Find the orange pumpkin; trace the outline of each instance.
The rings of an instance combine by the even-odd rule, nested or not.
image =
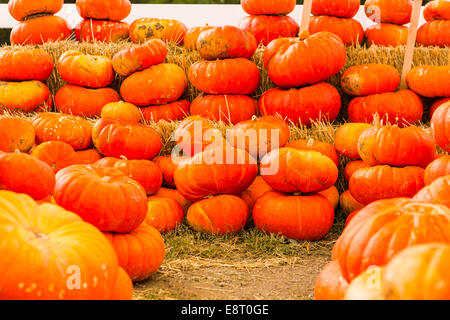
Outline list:
[[[379,23],[391,23],[395,24],[402,25],[409,23],[411,19],[412,9],[412,2],[409,0],[366,0],[364,5],[365,11],[366,16],[373,21]]]
[[[51,92],[45,84],[39,81],[31,80],[32,81],[14,82],[6,82],[0,81],[0,109],[6,109],[10,111],[30,112],[40,108],[52,107],[53,103]]]
[[[427,22],[420,27],[417,32],[417,44],[427,46],[438,46],[443,47],[450,46],[450,20],[437,20],[435,21]]]
[[[258,0],[241,0],[241,3],[243,10],[249,14],[256,15],[286,15],[292,12],[296,5],[296,0],[276,0],[272,1]]]
[[[353,173],[357,171],[358,169],[370,167],[370,165],[361,160],[356,160],[348,163],[345,167],[344,172],[344,176],[346,181],[349,182]]]
[[[320,0],[312,0],[312,5],[311,10],[312,14],[317,16],[322,15],[332,16],[344,18],[350,18],[354,17],[357,13],[359,9],[360,5],[360,0],[344,0],[340,1]]]
[[[323,238],[330,230],[333,224],[334,216],[334,209],[330,202],[324,197],[320,195],[300,196],[293,196],[277,192],[267,192],[257,200],[253,210],[253,220],[257,228],[266,232],[280,235],[297,240],[317,240]]]
[[[164,120],[169,122],[174,121],[178,121],[182,120],[188,116],[191,104],[188,100],[182,99],[174,102],[161,105],[156,105],[143,108],[140,108],[143,118],[147,121],[152,122],[157,122],[161,120]]]
[[[428,22],[435,20],[450,20],[450,4],[448,1],[440,0],[433,0],[426,4],[423,13],[425,20]]]
[[[80,16],[85,19],[90,18],[100,20],[105,20],[120,21],[124,19],[128,16],[131,11],[131,2],[128,0],[76,0],[76,6],[77,10]]]
[[[135,43],[143,43],[150,39],[157,38],[167,42],[173,42],[177,44],[182,44],[187,31],[187,27],[181,21],[169,19],[147,18],[141,18],[143,19],[138,19],[133,22],[130,27],[130,39]]]
[[[349,190],[347,190],[340,195],[339,203],[340,207],[344,214],[350,216],[351,213],[361,209],[365,206],[359,202],[354,198]]]
[[[110,300],[116,300],[114,301],[123,300],[131,300],[133,296],[133,284],[131,279],[123,268],[119,267],[118,270],[118,275],[115,286],[114,286]]]
[[[340,197],[339,192],[335,186],[331,186],[331,187],[322,191],[318,192],[319,195],[321,195],[327,199],[332,205],[334,209],[337,209],[339,202]]]
[[[9,12],[13,18],[19,21],[25,21],[28,17],[39,14],[54,14],[58,12],[62,9],[64,1],[62,0],[10,0],[8,3],[8,8]]]
[[[170,155],[166,155],[164,156],[160,156],[155,159],[155,161],[156,165],[160,168],[162,172],[164,185],[165,185],[169,187],[175,187],[174,179],[174,175],[176,170],[178,166],[178,163],[184,159],[186,158],[182,157],[177,158]]]
[[[261,196],[267,192],[272,191],[274,191],[264,180],[262,176],[257,176],[252,184],[241,194],[241,198],[245,201],[248,206],[250,210],[252,210],[256,202]]]
[[[101,118],[117,118],[126,121],[138,123],[141,119],[141,114],[140,109],[132,104],[121,101],[117,102],[112,102],[104,105],[101,110]]]
[[[334,146],[328,143],[319,141],[312,139],[301,139],[292,141],[287,144],[286,147],[295,149],[303,151],[307,151],[309,150],[318,152],[328,157],[334,162],[337,167],[339,166],[339,157]]]
[[[416,201],[436,204],[441,204],[446,206],[450,209],[450,175],[446,175],[435,180],[429,185],[425,187],[416,194],[413,198]]]
[[[69,39],[72,33],[72,29],[64,18],[57,16],[47,15],[45,16],[41,16],[21,22],[13,27],[10,36],[10,41],[12,45],[40,45],[44,43]]]
[[[358,148],[358,141],[361,134],[367,129],[371,128],[372,125],[364,123],[346,123],[338,128],[336,132],[335,139],[335,148],[341,155],[351,159],[360,159]]]
[[[440,157],[432,162],[426,167],[424,177],[424,181],[425,185],[429,185],[434,181],[439,178],[448,175],[450,175],[450,155],[445,155],[441,157]]]
[[[74,149],[68,144],[64,142],[60,141],[49,141],[41,144],[35,147],[31,153],[31,156],[35,157],[40,160],[48,164],[56,174],[60,170],[64,168],[78,163],[78,158],[76,153]]]
[[[196,50],[197,48],[197,40],[200,34],[204,31],[205,31],[209,30],[215,27],[212,26],[207,25],[203,26],[200,26],[189,28],[186,33],[184,39],[184,45],[187,50]]]
[[[0,132],[4,133],[5,138],[1,141],[5,143],[5,148],[0,148],[0,150],[7,152],[13,152],[18,151],[27,153],[33,146],[35,142],[35,131],[33,126],[29,120],[16,117],[12,117],[0,116]]]
[[[238,27],[249,32],[255,37],[257,45],[262,43],[265,47],[272,41],[279,38],[288,37],[294,37],[298,35],[299,31],[299,26],[295,20],[289,16],[267,15],[250,15],[242,18]]]
[[[157,196],[153,196],[148,198],[148,210],[146,218],[145,223],[151,226],[157,230],[162,233],[168,232],[174,229],[181,224],[184,218],[184,213],[182,208],[180,204],[176,201],[174,199]]]
[[[243,229],[247,222],[249,217],[249,209],[245,202],[239,197],[231,195],[220,195],[214,197],[202,200],[195,203],[188,210],[186,218],[190,226],[196,231],[214,234],[233,234],[238,232]]]
[[[422,96],[429,97],[450,97],[450,66],[419,66],[411,69],[408,73],[406,80],[410,89]]]
[[[179,203],[182,208],[184,213],[186,213],[190,206],[191,206],[192,202],[183,197],[179,191],[175,189],[170,189],[161,187],[158,191],[155,195],[155,196],[172,199]]]
[[[133,180],[117,169],[111,168],[104,168],[93,165],[73,165],[59,171],[56,176],[56,183],[53,195],[57,204],[64,208],[77,214],[87,222],[92,224],[102,231],[108,231],[126,233],[135,229],[144,221],[147,211],[147,198],[144,188],[137,182]]]
[[[434,101],[430,108],[429,113],[430,121],[434,113],[439,107],[447,102],[450,102],[450,97],[448,98],[444,98],[438,99]]]
[[[97,150],[93,149],[86,149],[88,150],[76,151],[77,159],[77,164],[87,165],[88,164],[93,164],[95,163],[102,158],[102,156]]]
[[[75,27],[74,31],[76,40],[83,42],[103,42],[108,43],[113,42],[117,42],[128,39],[129,35],[129,24],[125,22],[105,20],[84,19]]]
[[[439,107],[435,112],[431,120],[431,124],[432,132],[435,142],[439,146],[447,152],[450,152],[450,102],[447,102]]]
[[[383,23],[370,26],[365,30],[365,36],[369,45],[388,46],[398,47],[399,46],[406,45],[408,36],[408,27],[394,24]]]
[[[332,261],[325,266],[317,278],[315,284],[314,294],[315,300],[343,300],[349,284],[343,277],[340,268],[338,261]]]
[[[309,32],[313,34],[324,31],[333,33],[337,35],[341,38],[345,45],[352,45],[361,44],[364,40],[364,30],[360,22],[354,19],[341,18],[330,16],[323,15],[321,16],[317,16],[311,17],[309,24]]]
[[[41,49],[30,49],[26,50],[16,49],[8,49],[0,49],[0,81],[14,81],[35,80],[44,81],[49,77],[53,70],[54,64],[53,59],[49,53]]]
[[[381,285],[382,285],[381,281],[383,274],[384,268],[373,266],[374,267],[369,267],[366,271],[362,272],[359,276],[352,280],[349,286],[345,295],[345,300],[355,300],[372,301],[383,300],[383,295]]]

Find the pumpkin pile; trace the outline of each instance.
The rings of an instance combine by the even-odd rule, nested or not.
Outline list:
[[[293,11],[296,4],[296,0],[279,0],[275,1],[255,0],[244,0],[240,2],[243,9],[249,16],[243,17],[239,24],[240,28],[249,32],[256,38],[257,44],[267,45],[273,40],[285,37],[295,37],[299,31],[299,27],[296,21],[287,15]]]
[[[426,46],[439,46],[441,47],[450,46],[450,4],[448,1],[440,0],[433,0],[425,6],[423,13],[426,23],[419,28],[417,32],[417,43]]]

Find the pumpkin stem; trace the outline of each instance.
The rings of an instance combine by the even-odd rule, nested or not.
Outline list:
[[[300,32],[298,38],[299,36],[300,40],[304,40],[310,36],[310,34],[308,30],[305,30]]]

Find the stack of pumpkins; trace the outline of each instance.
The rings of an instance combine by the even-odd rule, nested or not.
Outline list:
[[[309,31],[312,34],[323,31],[327,31],[337,34],[343,41],[345,45],[350,45],[361,44],[364,40],[364,30],[360,22],[352,18],[358,13],[360,6],[360,0],[346,0],[342,1],[320,0],[312,0],[312,13],[314,16],[310,18]]]
[[[64,0],[39,0],[35,1],[13,0],[9,0],[8,7],[10,13],[12,17],[21,22],[14,26],[11,32],[10,39],[11,44],[24,45],[37,45],[52,41],[64,40],[69,38],[72,33],[72,29],[65,19],[54,15],[62,9]]]
[[[397,46],[406,45],[408,36],[408,28],[404,24],[410,23],[412,11],[412,1],[408,0],[367,0],[365,3],[365,15],[377,24],[371,26],[366,29],[366,37],[369,45],[390,46]]]
[[[256,64],[249,60],[255,53],[257,46],[255,37],[250,33],[233,26],[223,26],[204,31],[197,38],[197,49],[200,55],[204,60],[195,63],[189,68],[188,77],[194,87],[206,94],[198,96],[192,103],[190,110],[191,114],[200,116],[215,121],[223,121],[235,124],[242,121],[251,119],[257,112],[257,102],[249,96],[258,89],[260,82],[260,72]]]
[[[75,36],[78,41],[85,41],[92,42],[96,41],[105,42],[115,42],[129,38],[129,25],[125,22],[120,22],[128,16],[131,10],[131,2],[127,0],[76,0],[76,7],[78,12],[83,19],[75,28]]]
[[[430,2],[426,5],[423,13],[424,17],[427,22],[418,29],[417,36],[417,43],[421,45],[430,46],[439,46],[441,47],[450,46],[450,1],[444,0],[435,0]]]
[[[242,0],[241,3],[243,10],[250,15],[243,18],[240,22],[239,26],[240,28],[249,32],[255,37],[258,44],[268,45],[273,40],[284,37],[295,37],[299,31],[299,27],[296,21],[287,15],[293,11],[296,4],[296,0],[282,0],[276,1],[254,0]]]

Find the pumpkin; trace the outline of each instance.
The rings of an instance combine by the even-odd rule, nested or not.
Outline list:
[[[256,91],[260,83],[260,72],[256,64],[248,59],[240,58],[230,59],[211,61],[199,61],[190,66],[188,73],[188,77],[193,86],[199,90],[209,94],[227,94],[250,95]]]
[[[125,40],[129,37],[129,24],[125,22],[112,21],[106,20],[102,20],[84,19],[78,24],[76,26],[74,30],[76,40],[82,42],[104,42],[108,43],[113,42],[117,42]]]
[[[141,119],[141,114],[140,109],[132,104],[121,101],[117,102],[112,102],[104,105],[101,110],[101,118],[117,118],[126,121],[138,123]]]
[[[182,157],[174,157],[170,155],[166,155],[164,156],[160,156],[155,159],[155,162],[157,166],[161,169],[163,177],[163,184],[168,187],[175,187],[174,179],[174,175],[177,168],[179,162],[186,158]]]
[[[0,190],[0,231],[2,235],[2,245],[0,249],[2,259],[6,264],[0,278],[1,289],[0,299],[23,300],[52,300],[61,299],[75,300],[109,299],[117,277],[118,267],[118,260],[112,247],[101,233],[92,225],[83,221],[80,217],[57,206],[49,204],[39,205],[28,196]]]
[[[187,32],[187,28],[181,21],[169,19],[147,18],[141,18],[143,19],[138,19],[133,22],[130,27],[130,39],[135,43],[143,43],[150,39],[158,38],[166,42],[173,42],[177,44],[182,44],[186,33]]]
[[[440,157],[432,162],[426,167],[424,175],[424,181],[425,185],[429,185],[434,181],[439,178],[448,175],[450,175],[450,155],[445,155],[441,157]]]
[[[143,108],[140,108],[140,110],[144,119],[149,122],[157,122],[163,120],[170,122],[182,120],[188,115],[191,104],[188,100],[182,99],[174,102],[161,105],[156,105]]]
[[[105,56],[83,54],[82,52],[74,50],[68,50],[59,57],[57,67],[60,77],[71,84],[94,88],[98,88],[105,87],[111,84],[114,79],[114,71],[112,65],[111,59]]]
[[[13,18],[19,21],[23,21],[32,16],[39,14],[54,14],[58,12],[62,9],[64,1],[62,0],[25,0],[10,0],[8,3],[8,8],[9,12]]]
[[[133,281],[141,281],[148,278],[157,271],[164,260],[165,254],[165,249],[164,240],[159,232],[156,229],[144,223],[134,230],[126,234],[112,233],[104,233],[105,237],[111,244],[117,255],[120,267],[122,267]]]
[[[448,1],[440,0],[433,0],[426,4],[423,13],[425,20],[428,22],[435,20],[450,20],[450,4]]]
[[[408,30],[409,30],[406,26],[402,26],[393,24],[387,24],[383,23],[381,24],[373,25],[366,28],[365,32],[365,36],[369,45],[387,46],[391,46],[395,47],[399,46],[406,45],[408,36]]]
[[[129,160],[140,159],[152,159],[158,155],[162,147],[162,140],[156,131],[151,127],[135,123],[112,118],[102,118],[95,123],[92,132],[92,138],[95,146],[99,152],[108,157],[114,157],[119,158],[123,156]]]
[[[50,54],[41,49],[22,50],[18,49],[0,49],[0,81],[14,81],[35,80],[44,81],[49,77],[53,70],[54,64],[53,60]]]
[[[141,71],[148,68],[153,65],[159,64],[164,62],[167,56],[167,46],[161,39],[152,39],[141,45],[121,50],[113,56],[112,61],[113,67],[116,73],[125,77],[131,75],[137,71]]]
[[[336,167],[340,166],[339,165],[339,157],[334,146],[332,144],[312,139],[298,139],[300,140],[295,140],[288,143],[286,147],[295,149],[303,151],[307,151],[309,150],[318,152],[328,157],[335,163]]]
[[[57,204],[64,208],[77,214],[87,222],[92,224],[102,231],[108,231],[126,233],[135,229],[144,221],[147,211],[147,198],[144,188],[137,182],[131,179],[118,169],[112,168],[104,168],[94,165],[73,165],[59,171],[56,175],[56,183],[53,195]]]
[[[450,102],[447,102],[439,107],[435,112],[431,120],[431,124],[432,132],[434,139],[438,146],[445,150],[446,152],[450,152]]]
[[[243,95],[201,95],[194,99],[190,107],[190,115],[197,115],[213,121],[222,121],[227,123],[236,124],[242,121],[250,120],[257,113],[257,101],[250,97]]]
[[[257,43],[255,37],[249,32],[230,25],[220,27],[216,27],[205,31],[199,34],[197,41],[197,50],[202,58],[208,60],[212,60],[230,58],[251,58],[255,52],[257,47]]]
[[[187,31],[184,38],[184,45],[186,49],[191,51],[193,50],[197,50],[197,40],[200,34],[204,31],[210,30],[211,29],[215,27],[207,25],[206,25],[204,26],[198,26],[190,28]]]
[[[298,89],[289,89],[273,88],[266,91],[261,97],[259,101],[259,110],[261,114],[265,116],[270,115],[278,115],[296,125],[310,126],[313,121],[332,121],[337,118],[341,107],[341,96],[335,87],[325,82],[316,84]]]
[[[395,24],[402,25],[409,23],[411,19],[412,9],[412,2],[409,0],[366,0],[364,7],[366,16],[371,20],[378,23],[391,23]]]
[[[431,46],[438,46],[443,47],[450,46],[450,32],[448,31],[450,27],[450,20],[437,20],[435,21],[428,22],[419,27],[417,34],[417,41],[416,39],[418,45]]]
[[[358,148],[358,141],[361,134],[367,129],[372,127],[372,125],[364,123],[346,123],[339,127],[336,132],[335,139],[335,148],[341,155],[351,159],[360,159]]]
[[[332,261],[325,266],[320,273],[316,280],[315,285],[314,294],[315,300],[343,300],[348,287],[348,282],[344,279],[340,270],[339,262],[335,261]]]
[[[131,2],[128,0],[76,0],[76,7],[78,12],[81,17],[85,19],[90,18],[100,20],[105,20],[120,21],[126,18],[130,14],[131,10]]]
[[[39,200],[44,198],[51,194],[55,185],[55,175],[50,166],[34,157],[23,153],[0,153],[0,185],[2,190],[7,190],[19,193],[24,193],[30,196],[35,200]]]
[[[92,142],[91,131],[92,133],[92,124],[82,117],[47,112],[49,113],[39,113],[34,116],[31,121],[35,129],[36,135],[36,143],[39,144],[48,141],[62,141],[67,143],[72,146],[75,150],[81,150],[86,149],[91,146]]]
[[[258,0],[241,0],[241,5],[245,12],[252,15],[286,15],[292,12],[296,5],[296,0],[276,0],[272,1]]]
[[[100,167],[107,168],[114,168],[119,170],[126,175],[132,179],[138,182],[143,186],[145,190],[148,195],[156,193],[162,185],[162,173],[160,169],[154,162],[147,160],[133,160],[121,159],[109,157],[105,157],[96,162],[95,165]]]
[[[119,267],[118,270],[118,274],[116,282],[112,291],[112,296],[111,294],[110,300],[118,301],[119,300],[132,300],[133,294],[133,284],[131,279],[123,268]]]
[[[381,280],[382,278],[383,268],[372,266],[374,267],[369,267],[366,271],[362,272],[359,276],[352,280],[345,294],[345,300],[356,300],[360,301],[365,300],[383,300],[382,287],[381,289],[382,284]]]
[[[278,192],[267,192],[257,200],[253,209],[253,220],[256,227],[261,230],[269,233],[278,234],[296,240],[318,240],[324,237],[330,230],[333,224],[334,216],[334,209],[330,202],[324,197],[320,195],[298,196],[293,196]]]
[[[412,166],[400,168],[385,165],[358,169],[352,176],[349,183],[349,189],[354,198],[359,202],[366,205],[377,200],[401,197],[413,197],[418,191],[424,187],[423,176],[424,178],[424,169]]]
[[[371,123],[378,115],[381,121],[401,126],[405,126],[417,123],[422,119],[423,113],[423,103],[417,94],[410,90],[401,90],[396,92],[390,92],[354,98],[350,103],[348,107],[348,114],[350,122],[362,122]]]
[[[279,38],[288,37],[294,37],[298,35],[299,31],[299,26],[295,20],[288,16],[266,15],[250,15],[242,18],[239,24],[240,29],[250,32],[255,38],[257,44],[262,44],[266,46],[272,41]]]
[[[357,13],[359,9],[360,5],[360,0],[346,0],[335,2],[337,1],[323,0],[312,0],[312,5],[311,10],[312,14],[316,16],[323,15],[339,17],[344,18],[350,18],[354,17]]]
[[[313,34],[324,31],[333,33],[337,35],[341,38],[345,45],[352,45],[361,44],[364,40],[364,30],[360,22],[354,19],[340,18],[335,17],[331,16],[322,15],[320,16],[315,16],[311,17],[309,24],[309,30],[310,34]]]
[[[391,65],[381,64],[368,64],[364,65],[352,66],[344,72],[341,78],[341,86],[345,93],[352,96],[364,96],[388,92],[393,92],[398,89],[400,82],[400,75],[397,69]]]
[[[318,192],[318,194],[319,194],[326,198],[332,205],[334,209],[337,209],[339,202],[340,197],[339,192],[335,186],[331,186],[331,187],[322,191]]]
[[[370,165],[365,162],[361,160],[354,160],[356,161],[352,161],[347,164],[344,169],[344,176],[346,181],[349,182],[351,177],[355,171],[356,172],[358,169],[370,167]]]
[[[53,103],[51,92],[45,84],[39,81],[31,80],[32,81],[14,82],[6,82],[0,81],[0,110],[5,109],[11,111],[18,111],[26,113],[33,111],[40,108],[52,107]]]
[[[97,117],[101,115],[102,109],[107,104],[120,101],[120,96],[113,88],[102,88],[94,89],[86,88],[81,86],[68,84],[58,90],[55,96],[55,105],[57,110],[62,113],[87,117]]]
[[[185,72],[182,68],[174,64],[164,63],[162,64],[154,65],[140,72],[136,72],[124,80],[120,88],[122,99],[137,106],[146,106],[155,104],[157,105],[164,104],[176,101],[182,96],[188,85],[188,83]]]
[[[290,140],[290,131],[289,127],[283,119],[275,116],[266,116],[258,118],[254,117],[253,119],[241,122],[232,127],[227,133],[227,138],[230,144],[236,148],[245,150],[256,159],[261,159],[269,152],[275,149],[283,147]]]
[[[56,174],[60,170],[64,168],[78,163],[78,158],[76,153],[74,149],[68,144],[64,142],[60,141],[48,141],[41,144],[35,147],[30,155],[48,164]]]
[[[268,72],[268,76],[277,86],[287,88],[298,87],[319,82],[325,80],[338,73],[344,65],[347,57],[345,47],[343,41],[335,34],[328,32],[319,32],[304,39],[294,38],[283,38],[272,41],[266,48],[264,52],[264,65]],[[317,59],[318,55],[322,58]]]
[[[174,199],[157,196],[153,196],[148,198],[148,210],[146,218],[145,223],[151,226],[160,232],[163,233],[171,231],[181,224],[184,218],[184,213],[182,208],[180,204],[176,201]]]
[[[241,198],[245,201],[248,206],[250,210],[252,210],[256,202],[261,196],[267,192],[272,191],[274,191],[264,180],[261,176],[257,176],[252,184],[241,194]]]
[[[394,126],[374,126],[361,133],[358,142],[358,148],[359,154],[362,160],[371,166],[380,165],[388,165],[401,167],[410,166],[419,166],[424,168],[435,159],[436,147],[433,138],[423,129],[416,126],[412,126],[401,128]]]
[[[316,151],[302,151],[291,148],[281,148],[270,152],[261,160],[260,167],[261,175],[268,184],[274,189],[278,191],[290,193],[297,192],[307,193],[324,191],[332,186],[336,183],[338,176],[338,169],[331,159]]]
[[[416,194],[413,198],[416,201],[436,204],[441,204],[446,206],[450,209],[450,175],[446,175],[437,179],[430,184],[425,187]]]
[[[192,202],[183,197],[179,191],[175,189],[171,189],[162,187],[158,191],[155,195],[155,196],[172,199],[179,203],[182,208],[184,213],[187,213],[188,208],[191,206]]]
[[[448,98],[444,98],[438,99],[434,101],[430,108],[429,113],[430,121],[434,113],[439,107],[447,102],[450,102],[450,97]]]
[[[361,209],[356,210],[352,212],[349,214],[348,215],[346,219],[345,226],[346,228],[352,220],[358,215],[364,206],[362,204],[361,207],[362,205]],[[357,203],[359,203],[356,200],[354,201]],[[351,193],[348,194],[351,196]]]
[[[334,260],[338,261],[345,280],[350,281],[371,266],[383,267],[397,254],[404,249],[414,245],[433,242],[441,242],[450,243],[450,211],[445,206],[419,203],[407,198],[399,198],[377,201],[367,206],[359,212],[347,226],[337,241],[333,250]]]
[[[257,175],[258,169],[256,162],[246,151],[229,147],[220,146],[209,148],[205,151],[180,162],[174,176],[175,184],[178,190],[183,196],[189,200],[194,201],[200,200],[207,196],[221,194],[229,194],[238,195],[248,188],[252,183]]]
[[[214,197],[202,200],[195,203],[188,210],[186,218],[189,225],[196,231],[212,234],[233,234],[238,232],[243,229],[247,222],[249,217],[249,209],[245,202],[239,197],[231,195],[220,195]]]
[[[42,16],[21,22],[13,27],[10,36],[10,41],[12,45],[39,45],[48,42],[53,42],[68,39],[72,33],[72,29],[66,20],[58,16],[46,15],[48,16]]]
[[[88,150],[76,151],[77,159],[77,164],[87,165],[88,164],[93,164],[95,163],[102,158],[102,156],[97,150],[93,149],[86,149]]]
[[[408,73],[406,80],[410,89],[422,96],[429,97],[450,97],[450,66],[419,66],[411,69]]]
[[[354,198],[349,190],[347,190],[340,195],[339,202],[340,208],[345,215],[347,216],[351,214],[353,212],[361,209],[365,206],[359,202]]]
[[[29,120],[16,117],[7,117],[3,116],[5,117],[0,117],[0,132],[4,132],[6,138],[2,139],[5,143],[5,147],[1,150],[7,152],[13,152],[18,151],[27,153],[33,146],[35,142],[35,130],[33,126]]]

